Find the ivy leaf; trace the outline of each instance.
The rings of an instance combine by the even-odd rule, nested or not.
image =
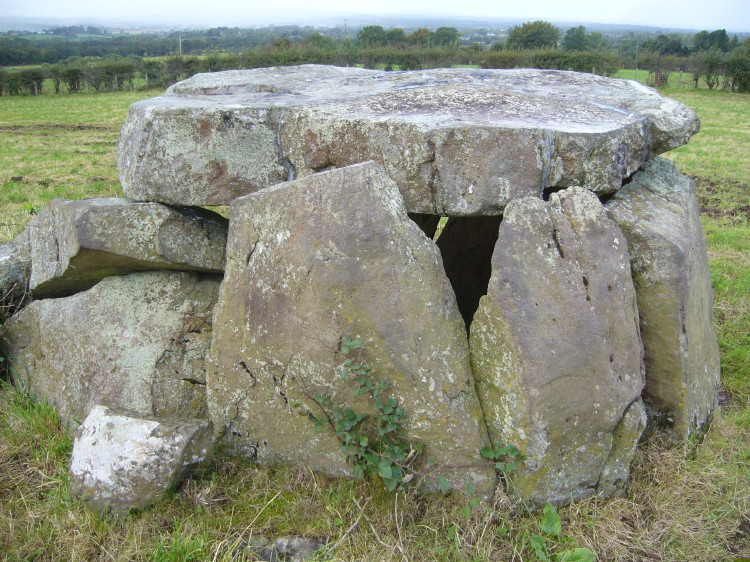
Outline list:
[[[546,540],[542,537],[537,535],[533,535],[530,539],[530,543],[536,554],[538,561],[549,562],[548,551],[547,552]]]
[[[385,480],[390,480],[392,477],[392,464],[390,461],[383,459],[378,464],[378,472],[381,477]]]
[[[544,507],[544,514],[541,523],[541,528],[542,532],[548,535],[559,537],[562,531],[562,526],[559,514],[551,503],[547,502]]]
[[[443,492],[446,493],[450,490],[450,485],[447,479],[443,476],[438,476],[437,478],[437,482]]]
[[[496,451],[491,447],[487,446],[480,448],[480,455],[485,458],[495,460],[497,457]]]
[[[583,548],[574,548],[576,549],[569,550],[559,553],[555,556],[555,562],[594,562],[596,558],[595,553],[589,549]]]

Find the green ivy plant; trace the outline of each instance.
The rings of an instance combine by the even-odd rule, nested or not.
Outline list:
[[[328,426],[333,430],[347,459],[353,464],[357,478],[371,477],[380,478],[389,492],[401,489],[415,481],[420,482],[425,478],[433,477],[444,492],[450,491],[450,482],[438,472],[443,468],[462,468],[454,466],[437,465],[430,459],[422,459],[422,443],[407,443],[398,434],[408,414],[395,398],[388,396],[392,385],[388,380],[376,380],[373,367],[363,360],[364,345],[360,338],[343,337],[338,351],[346,358],[341,365],[339,375],[342,381],[353,384],[355,396],[369,396],[374,406],[375,415],[359,413],[351,408],[333,404],[329,397],[305,395],[317,404],[321,413],[317,416],[308,410],[306,415],[319,431]],[[562,527],[559,515],[552,504],[546,503],[540,527],[542,535],[531,535],[530,544],[540,562],[593,562],[596,556],[591,550],[572,546],[573,539],[562,536]],[[506,478],[525,458],[517,447],[511,446],[484,447],[478,452],[481,459],[464,465],[468,467],[490,463]],[[476,491],[469,482],[464,485],[470,502],[462,508],[462,514],[467,518],[471,516],[472,510],[479,507]]]
[[[562,524],[560,516],[554,506],[548,502],[544,507],[542,519],[540,525],[541,535],[532,535],[529,542],[539,561],[546,562],[595,562],[596,554],[588,548],[575,548],[573,539],[562,535]]]
[[[449,481],[438,473],[442,468],[461,468],[437,465],[430,459],[422,459],[423,447],[421,443],[408,443],[398,435],[407,417],[407,413],[397,400],[389,395],[392,384],[387,380],[377,380],[372,366],[363,360],[364,345],[360,338],[342,337],[339,351],[346,359],[342,362],[339,375],[342,380],[353,385],[355,396],[368,396],[374,407],[375,415],[359,413],[350,408],[332,404],[330,399],[324,396],[309,396],[319,407],[322,414],[317,416],[308,410],[307,416],[319,431],[328,426],[332,428],[347,458],[354,466],[355,475],[360,479],[366,476],[380,478],[390,492],[400,489],[415,481],[419,482],[428,477],[434,477],[441,489],[447,492],[450,488]],[[478,452],[484,460],[467,464],[467,468],[483,462],[492,464],[503,474],[513,471],[523,456],[515,446],[502,447],[484,447]],[[467,494],[474,496],[473,487],[467,483]]]
[[[328,424],[332,427],[348,460],[353,464],[356,478],[367,476],[381,478],[389,492],[407,484],[419,473],[416,464],[422,449],[421,444],[412,445],[402,440],[398,435],[398,430],[404,423],[407,414],[396,399],[387,396],[392,384],[386,380],[376,380],[372,366],[362,360],[363,342],[359,339],[346,337],[341,340],[340,353],[347,358],[343,361],[339,375],[343,382],[353,383],[355,396],[367,395],[371,398],[376,414],[373,416],[356,412],[350,408],[334,405],[325,396],[314,396],[314,401],[322,408],[324,418],[316,416],[311,412],[306,413],[308,417],[319,430]]]

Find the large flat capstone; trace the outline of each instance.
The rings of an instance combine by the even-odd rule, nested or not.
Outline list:
[[[608,218],[599,200],[591,193],[578,187],[552,194],[549,203],[532,197],[512,202],[506,211],[492,258],[492,271],[487,294],[482,298],[471,325],[470,344],[478,391],[493,444],[515,444],[528,458],[511,476],[511,491],[534,503],[565,502],[595,494],[607,496],[623,492],[628,475],[630,460],[646,422],[640,395],[643,387],[642,348],[638,332],[638,316],[626,240],[616,223]]]
[[[432,458],[437,466],[470,464],[462,469],[439,469],[426,484],[436,487],[435,474],[444,475],[455,489],[472,482],[481,495],[491,495],[495,481],[494,468],[471,464],[488,440],[471,370],[465,328],[435,244],[407,216],[398,189],[380,166],[372,162],[322,173],[240,198],[232,204],[226,270],[214,316],[214,333],[207,361],[209,412],[228,449],[266,463],[287,461],[338,476],[353,474],[336,436],[327,424],[319,432],[304,413],[323,419],[335,407],[375,415],[372,400],[355,393],[353,382],[340,379],[342,357],[338,351],[342,337],[360,337],[365,346],[361,360],[371,364],[377,381],[389,380],[388,399],[395,398],[407,413],[399,434],[409,442],[424,444],[424,458]]]
[[[629,243],[634,281],[637,295],[646,374],[644,397],[649,419],[649,433],[660,429],[672,442],[681,443],[700,435],[716,406],[720,381],[720,357],[712,322],[712,293],[706,246],[701,224],[694,180],[678,173],[674,164],[667,159],[659,158],[653,160],[633,176],[633,180],[606,204],[610,216],[620,225]]]
[[[134,103],[121,133],[117,159],[124,194],[135,199],[189,205],[218,205],[263,188],[325,170],[373,160],[382,164],[401,192],[408,212],[454,216],[499,215],[510,200],[527,196],[541,196],[546,188],[582,185],[600,195],[613,192],[651,156],[685,143],[699,128],[698,118],[691,109],[635,82],[562,71],[445,69],[407,72],[385,72],[353,68],[307,65],[197,75],[169,88],[163,96]]]

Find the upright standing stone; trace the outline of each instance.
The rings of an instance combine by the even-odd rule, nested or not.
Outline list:
[[[204,358],[210,339],[212,309],[217,297],[219,281],[216,277],[202,278],[193,272],[146,272],[106,278],[93,288],[69,297],[34,301],[5,326],[6,351],[15,380],[39,399],[45,399],[58,408],[63,420],[81,422],[96,403],[129,409],[141,414],[171,417],[206,417]]]
[[[214,319],[214,335],[208,357],[208,394],[210,414],[229,449],[267,463],[287,461],[335,475],[353,474],[330,427],[317,432],[305,412],[322,417],[321,404],[313,397],[326,396],[332,404],[373,414],[371,402],[353,394],[353,385],[338,378],[341,359],[337,352],[342,336],[360,336],[365,344],[364,359],[374,367],[376,378],[390,380],[392,395],[408,411],[402,434],[408,441],[425,443],[424,455],[439,464],[467,464],[488,441],[470,367],[466,333],[436,247],[407,215],[397,188],[378,164],[368,163],[318,174],[238,199],[232,204],[226,270]],[[473,466],[461,470],[440,470],[456,489],[473,482],[480,494],[492,494],[495,478],[493,468]]]
[[[531,198],[512,202],[506,210],[492,260],[492,272],[487,295],[482,298],[471,327],[470,342],[477,388],[493,443],[517,445],[527,456],[522,468],[511,474],[512,492],[534,503],[564,502],[595,494],[610,495],[624,490],[630,460],[645,423],[640,395],[643,386],[642,349],[638,333],[638,316],[629,265],[627,241],[593,194],[578,187],[552,194],[549,202]]]
[[[712,294],[706,247],[701,225],[694,181],[678,172],[674,164],[665,159],[659,158],[648,162],[606,206],[609,215],[619,224],[628,240],[640,316],[646,374],[644,397],[649,419],[649,433],[660,428],[677,444],[701,433],[716,407],[720,378],[720,357],[712,322]]]

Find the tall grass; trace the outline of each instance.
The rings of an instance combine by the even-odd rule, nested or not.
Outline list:
[[[337,560],[536,560],[529,538],[539,532],[539,516],[498,496],[492,504],[469,510],[462,494],[419,497],[386,494],[376,483],[328,479],[303,469],[259,467],[241,460],[214,459],[154,508],[118,517],[95,513],[67,495],[67,469],[72,441],[52,410],[5,384],[0,390],[0,560],[252,560],[256,554],[241,547],[261,535],[271,539],[289,534],[327,539],[333,547],[322,557]],[[703,443],[692,456],[653,443],[638,450],[626,496],[608,500],[587,500],[561,510],[564,530],[578,546],[592,548],[601,560],[730,560],[750,556],[750,269],[750,226],[746,209],[750,208],[750,96],[673,87],[665,92],[696,108],[703,121],[703,129],[688,145],[669,154],[685,172],[697,178],[714,284],[717,333],[721,347],[724,388],[723,405]],[[114,146],[129,103],[157,92],[121,92],[107,94],[0,98],[0,211],[6,239],[17,233],[34,211],[51,198],[120,195],[114,163]]]

